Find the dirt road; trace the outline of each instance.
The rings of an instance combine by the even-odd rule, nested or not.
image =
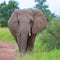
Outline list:
[[[0,42],[0,60],[15,60],[16,55],[15,50],[16,52],[15,45],[12,43]]]

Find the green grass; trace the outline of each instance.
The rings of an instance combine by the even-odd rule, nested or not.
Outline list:
[[[0,28],[0,41],[7,41],[5,42],[15,41],[10,32],[8,28]]]
[[[21,57],[17,54],[18,56],[17,55],[17,60],[60,60],[60,50],[54,50],[49,52],[45,52],[37,51],[37,50],[29,54],[28,52],[25,56]]]
[[[41,43],[38,41],[39,37],[37,35],[36,39],[33,51],[30,53],[29,52],[24,55],[25,56],[20,56],[19,53],[17,46],[16,49],[16,60],[60,60],[60,50],[56,50],[56,49],[49,52],[43,51],[41,51],[40,46]],[[10,42],[14,42],[15,44],[15,41],[8,29],[9,28],[0,28],[0,41]]]

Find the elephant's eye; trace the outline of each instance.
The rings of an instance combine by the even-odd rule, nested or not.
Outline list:
[[[31,18],[30,23],[31,24],[33,24],[33,20]]]
[[[20,23],[18,19],[18,25]]]

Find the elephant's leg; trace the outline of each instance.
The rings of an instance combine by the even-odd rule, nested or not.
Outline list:
[[[28,38],[27,47],[27,51],[30,50],[28,51],[32,51],[32,50],[34,46],[35,36],[37,35],[32,35],[32,36]]]

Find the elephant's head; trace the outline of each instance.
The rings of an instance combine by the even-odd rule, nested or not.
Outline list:
[[[13,26],[13,28],[16,31],[16,35],[17,35],[18,46],[19,46],[20,50],[21,53],[24,53],[26,51],[26,45],[27,45],[28,36],[34,35],[33,34],[36,34],[37,32],[43,29],[46,25],[47,24],[47,21],[43,13],[42,12],[41,10],[38,10],[38,9],[23,9],[23,10],[20,10],[20,9],[16,10],[13,12],[12,16],[11,15],[10,22],[9,21],[10,25],[12,25]],[[11,22],[11,23],[10,22]]]
[[[31,36],[32,32],[33,19],[33,17],[29,14],[31,13],[27,12],[27,10],[19,10],[18,15],[18,20],[17,20],[19,28],[18,29],[19,34],[21,35],[24,34],[22,35],[27,35]]]
[[[41,10],[33,9],[27,9],[29,10],[23,9],[25,10],[17,10],[17,23],[19,27],[18,26],[19,33],[27,33],[24,35],[28,34],[30,37],[31,34],[35,34],[39,31],[41,30],[46,26],[47,22],[47,21],[44,15]]]

